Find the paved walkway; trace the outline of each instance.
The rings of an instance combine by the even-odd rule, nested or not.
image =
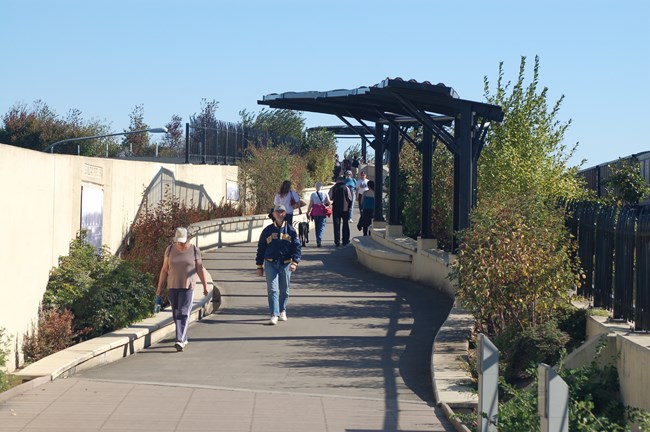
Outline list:
[[[409,281],[394,279],[369,271],[358,264],[353,247],[334,248],[331,239],[331,226],[327,227],[330,239],[323,248],[315,248],[315,240],[304,249],[302,262],[293,278],[287,321],[270,327],[264,280],[254,273],[255,244],[245,244],[203,254],[205,263],[222,294],[222,309],[189,327],[189,345],[183,353],[176,353],[171,338],[117,362],[37,387],[0,404],[0,431],[271,431],[332,432],[453,431],[452,427],[432,402],[430,371],[431,348],[435,335],[451,307],[451,299]]]

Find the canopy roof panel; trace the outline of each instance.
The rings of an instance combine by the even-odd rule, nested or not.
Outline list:
[[[440,84],[432,84],[428,82],[405,81],[400,78],[387,78],[374,86],[324,91],[292,92],[265,95],[258,103],[273,108],[315,112],[356,118],[374,122],[384,121],[386,117],[393,119],[397,117],[413,117],[413,108],[431,116],[435,114],[454,117],[464,110],[469,108],[479,116],[490,120],[501,121],[503,117],[501,107],[493,105],[461,99],[453,88]]]

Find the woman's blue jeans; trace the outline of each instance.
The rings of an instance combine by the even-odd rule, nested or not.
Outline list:
[[[317,245],[321,245],[323,235],[325,230],[326,218],[325,216],[314,216],[311,218],[313,218],[315,225],[315,233],[317,244]]]
[[[279,261],[271,262],[264,260],[264,270],[267,283],[267,289],[269,309],[272,316],[279,316],[281,311],[286,311],[289,296],[291,271],[289,270],[290,264],[285,264]]]

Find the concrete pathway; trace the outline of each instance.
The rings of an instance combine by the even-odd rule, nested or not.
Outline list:
[[[171,337],[123,360],[42,385],[0,404],[0,431],[282,431],[371,432],[450,431],[454,430],[433,403],[430,372],[431,349],[435,335],[451,308],[451,300],[433,290],[405,280],[392,279],[367,270],[358,264],[353,247],[334,248],[329,224],[324,248],[316,248],[314,239],[304,250],[302,263],[292,278],[292,288],[287,321],[270,327],[264,279],[257,277],[254,270],[255,244],[246,244],[204,253],[204,261],[222,294],[222,309],[189,327],[189,343],[184,352],[176,353]]]

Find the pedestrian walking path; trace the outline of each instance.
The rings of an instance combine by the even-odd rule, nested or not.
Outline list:
[[[257,277],[254,264],[255,244],[249,243],[204,253],[204,262],[221,294],[222,305],[219,311],[190,326],[188,345],[183,353],[176,353],[171,336],[136,354],[105,366],[83,371],[69,378],[58,379],[11,398],[0,405],[0,431],[268,431],[335,432],[450,431],[454,430],[433,402],[430,371],[431,349],[437,331],[444,321],[452,305],[449,297],[409,281],[389,278],[364,268],[357,262],[353,247],[334,248],[329,226],[327,230],[325,246],[317,249],[314,241],[304,248],[302,261],[292,280],[287,321],[270,326],[264,278]]]

